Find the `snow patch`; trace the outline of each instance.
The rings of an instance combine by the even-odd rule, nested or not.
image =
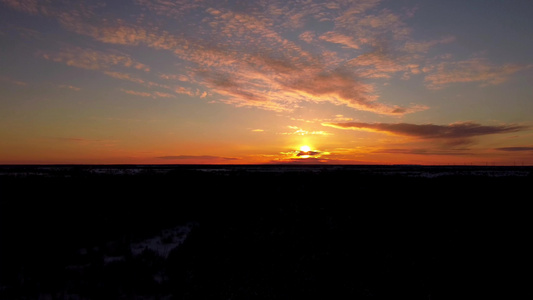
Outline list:
[[[133,256],[139,255],[146,250],[150,250],[154,252],[160,256],[166,259],[172,250],[182,244],[185,240],[187,236],[192,229],[194,225],[193,223],[189,223],[184,226],[179,226],[169,229],[163,230],[161,234],[148,239],[146,239],[140,242],[131,244],[131,251]]]

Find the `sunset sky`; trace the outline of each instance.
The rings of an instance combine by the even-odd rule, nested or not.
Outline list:
[[[119,0],[97,1],[35,0],[0,0],[0,164],[252,164],[277,163],[533,165],[533,1],[505,0],[349,0],[330,1],[296,0]]]

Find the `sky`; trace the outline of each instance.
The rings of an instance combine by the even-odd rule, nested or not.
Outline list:
[[[342,0],[334,1],[298,0],[130,0],[88,1],[47,0],[0,0],[0,164],[336,164],[533,165],[533,1],[507,0]]]

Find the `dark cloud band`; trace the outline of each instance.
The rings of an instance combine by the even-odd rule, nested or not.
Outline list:
[[[484,135],[508,133],[520,131],[528,127],[516,125],[510,125],[488,126],[470,122],[455,123],[448,125],[420,124],[398,123],[375,123],[353,122],[346,122],[344,123],[324,123],[321,125],[344,129],[352,129],[369,130],[383,132],[400,135],[429,139],[461,139]]]

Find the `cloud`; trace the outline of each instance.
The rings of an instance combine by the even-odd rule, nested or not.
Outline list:
[[[337,162],[325,159],[314,157],[309,157],[307,158],[278,158],[271,161],[270,162],[270,163],[275,164],[279,164],[298,165],[311,165],[326,164],[345,163],[347,162]]]
[[[359,49],[360,47],[356,41],[354,41],[353,37],[347,36],[336,32],[330,31],[329,31],[319,37],[319,39],[326,41],[331,43],[340,44],[346,47],[355,49]]]
[[[470,122],[453,123],[449,125],[420,124],[398,123],[374,123],[352,122],[346,122],[344,123],[323,123],[322,125],[336,128],[345,129],[367,130],[380,132],[384,132],[397,135],[407,136],[425,139],[448,139],[454,141],[458,141],[458,144],[466,143],[468,138],[485,135],[496,134],[500,134],[521,131],[528,127],[515,125],[508,125],[488,126]]]
[[[161,92],[157,91],[151,92],[144,92],[131,90],[121,89],[122,92],[132,95],[143,97],[149,97],[154,99],[161,98],[176,98],[176,96],[172,94],[168,93]]]
[[[29,83],[18,80],[13,79],[9,77],[3,76],[0,75],[0,82],[4,82],[15,85],[22,86],[27,86],[28,84]]]
[[[80,88],[75,86],[62,84],[63,85],[59,85],[58,87],[64,89],[68,89],[76,91],[80,91],[82,89]]]
[[[38,53],[45,59],[63,63],[69,66],[92,70],[108,70],[112,66],[119,66],[128,68],[132,68],[145,71],[149,71],[149,67],[133,59],[129,55],[108,53],[96,50],[78,47],[67,47],[56,53],[43,53],[45,52]]]
[[[309,5],[291,1],[276,1],[265,3],[247,4],[242,9],[236,10],[213,1],[202,2],[190,1],[173,2],[136,0],[136,4],[159,15],[173,18],[175,22],[191,29],[192,33],[171,32],[153,24],[144,26],[116,18],[95,18],[106,11],[101,7],[66,3],[63,8],[44,2],[28,2],[31,7],[39,7],[25,10],[53,17],[66,29],[92,38],[103,43],[133,46],[143,45],[154,49],[170,51],[185,63],[196,65],[190,68],[191,82],[207,87],[213,92],[225,97],[224,102],[239,106],[254,106],[275,111],[290,110],[307,101],[317,102],[326,101],[380,114],[402,115],[425,109],[421,106],[403,107],[381,103],[375,85],[365,80],[382,76],[400,68],[382,61],[380,72],[349,70],[341,59],[333,59],[336,54],[331,51],[316,52],[305,50],[294,41],[286,39],[276,21],[283,19],[283,24],[300,24],[308,18],[338,23],[346,33],[330,31],[321,35],[319,40],[357,49],[359,44],[370,44],[369,37],[374,30],[382,32],[398,32],[399,18],[389,10],[363,16],[363,12],[375,7],[379,2],[367,0],[347,3],[313,3]],[[121,79],[141,82],[140,79],[128,78],[108,69],[109,64],[149,71],[149,67],[125,55],[110,54],[87,49],[66,49],[56,54],[43,54],[44,58],[81,68],[107,71],[106,75]],[[198,8],[207,14],[192,26],[176,16]],[[301,39],[311,42],[315,41],[313,32],[307,31],[300,35]],[[354,22],[361,25],[365,30],[353,30],[353,25],[346,22]],[[259,13],[258,6],[273,14]],[[23,10],[13,3],[12,8]]]
[[[495,150],[503,151],[514,152],[519,152],[526,151],[524,152],[533,151],[533,147],[502,147],[500,148],[496,148]]]
[[[104,74],[117,79],[125,80],[137,83],[143,84],[146,82],[140,78],[132,77],[132,75],[125,73],[108,71],[104,71]]]
[[[312,31],[306,31],[302,33],[299,36],[300,39],[308,43],[310,43],[314,41],[316,34]]]
[[[367,1],[367,5],[361,10],[357,9],[348,9],[341,16],[336,19],[336,26],[340,29],[344,30],[357,38],[358,43],[370,46],[377,46],[385,40],[396,41],[403,41],[408,40],[411,30],[402,20],[401,16],[387,9],[383,9],[375,13],[371,13],[370,9],[377,5],[381,1]]]
[[[321,154],[321,152],[317,151],[300,151],[296,153],[296,156],[301,157],[313,157],[317,156]]]
[[[184,14],[185,14],[196,8],[200,7],[202,1],[191,1],[177,0],[173,1],[159,0],[134,0],[137,4],[142,6],[157,14],[158,15],[175,18],[182,18]]]
[[[442,44],[446,44],[454,42],[456,40],[454,36],[447,36],[440,39],[436,40],[422,42],[416,41],[407,41],[404,46],[404,50],[408,52],[419,53],[424,53],[429,51],[429,49],[437,45]]]
[[[132,95],[144,97],[155,97],[151,94],[153,93],[146,92],[142,92],[138,91],[130,90],[121,89],[122,92]]]
[[[399,115],[410,113],[426,109],[424,106],[414,105],[410,107],[403,107],[395,105],[389,105],[377,101],[378,97],[375,91],[374,85],[365,82],[359,79],[357,73],[345,68],[340,68],[329,71],[324,71],[321,68],[315,69],[310,68],[309,71],[303,72],[296,75],[291,74],[278,83],[286,90],[293,92],[295,94],[316,102],[328,101],[337,104],[343,104],[358,110],[369,111],[380,114]]]
[[[453,83],[477,82],[483,85],[498,84],[525,67],[509,64],[498,66],[481,59],[454,62],[446,61],[424,66],[422,56],[432,47],[453,42],[454,38],[450,36],[428,41],[417,41],[412,38],[410,29],[404,22],[401,14],[380,7],[381,0],[335,1],[285,1],[279,0],[241,2],[239,7],[215,0],[193,1],[135,0],[130,13],[118,17],[101,3],[69,1],[3,0],[10,8],[34,15],[40,15],[55,19],[64,29],[106,44],[127,47],[143,47],[159,51],[167,51],[175,56],[175,64],[187,70],[186,74],[162,74],[159,79],[176,79],[196,87],[170,87],[131,76],[110,67],[127,68],[150,72],[150,67],[121,52],[105,52],[81,48],[66,48],[57,53],[41,53],[42,58],[80,68],[105,71],[108,76],[154,87],[173,89],[175,93],[199,97],[218,94],[220,101],[237,106],[249,106],[276,111],[289,111],[299,107],[305,102],[327,102],[377,114],[392,115],[403,115],[424,110],[429,107],[418,104],[403,106],[395,103],[396,99],[382,99],[380,93],[381,81],[397,76],[407,79],[424,71],[427,88],[438,89]],[[302,25],[319,24],[327,21],[327,32]],[[148,23],[145,19],[154,14],[158,17]],[[342,46],[333,48],[331,43]]]
[[[462,156],[470,156],[474,154],[466,149],[450,149],[452,150],[436,149],[420,148],[404,149],[386,148],[383,149],[372,151],[372,153],[396,154],[419,155],[429,155]]]
[[[175,98],[176,96],[169,93],[167,93],[155,91],[154,93],[153,91],[153,95],[158,98]]]
[[[442,62],[434,66],[427,69],[428,74],[425,78],[428,88],[433,89],[441,89],[452,83],[464,83],[477,82],[482,86],[497,85],[507,81],[510,76],[519,71],[533,67],[533,65],[528,65],[506,64],[500,66],[489,63],[485,58],[473,58],[468,60]]]
[[[325,131],[311,131],[305,130],[296,126],[287,126],[293,131],[280,133],[283,135],[298,135],[302,136],[307,135],[320,135],[324,136],[331,135],[333,134]]]
[[[191,155],[176,155],[174,156],[164,156],[156,157],[157,159],[170,160],[188,160],[207,161],[220,160],[227,161],[238,160],[238,158],[226,157],[217,156],[203,155],[197,155],[199,156]]]
[[[39,0],[2,0],[2,2],[10,6],[14,9],[33,15],[36,15],[42,12],[40,7],[39,4]]]
[[[355,58],[348,61],[348,65],[355,69],[356,74],[365,78],[390,78],[396,73],[402,71],[408,71],[412,65],[406,64],[396,60],[381,51],[373,51],[360,55]]]
[[[306,164],[323,163],[328,162],[327,155],[328,157],[331,153],[315,149],[315,150],[306,151],[300,150],[294,150],[286,152],[280,152],[281,156],[271,162],[280,163],[291,163]]]
[[[352,24],[359,22],[361,20],[364,13],[377,6],[381,1],[379,0],[367,0],[365,1],[361,1],[353,2],[353,5],[347,7],[343,7],[343,12],[339,15],[335,17],[335,23],[343,27],[348,27]]]

